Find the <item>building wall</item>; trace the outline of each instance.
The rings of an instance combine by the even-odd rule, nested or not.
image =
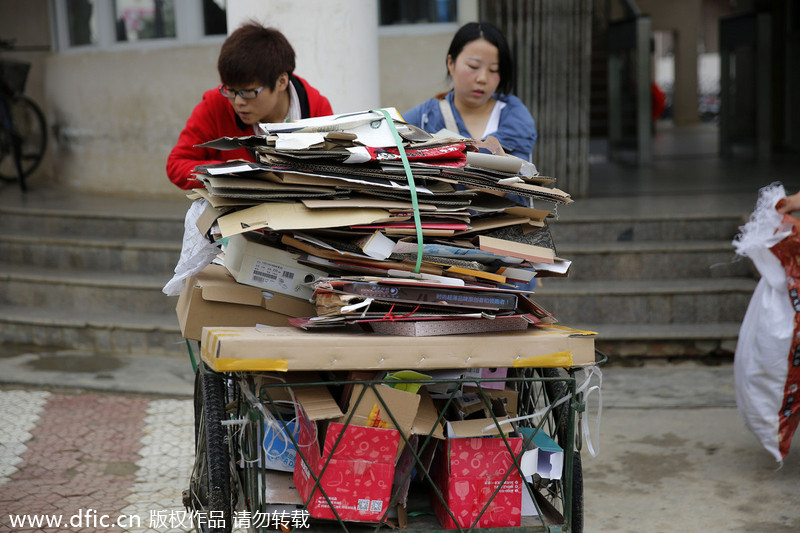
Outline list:
[[[50,122],[53,141],[50,147],[52,180],[67,186],[84,190],[162,195],[179,191],[166,178],[165,170],[166,158],[193,107],[201,100],[202,92],[219,84],[216,67],[219,44],[161,49],[55,54],[47,60],[45,69],[47,114]]]
[[[449,24],[433,27],[435,31],[419,29],[412,35],[390,31],[383,31],[380,38],[380,58],[381,106],[396,107],[401,113],[439,93],[448,90],[451,86],[446,76],[446,57],[450,42],[458,26]]]
[[[52,182],[87,191],[167,195],[183,194],[166,179],[165,160],[183,125],[204,91],[218,85],[216,62],[222,38],[190,46],[122,48],[111,51],[72,51],[27,53],[23,56],[34,63],[27,91],[45,109],[51,133],[47,159],[28,181],[32,188]],[[318,27],[282,18],[275,12],[261,21],[276,25],[287,34],[298,52],[298,71],[330,98],[335,112],[346,112],[379,106],[393,106],[403,111],[446,88],[444,60],[449,42],[458,25],[448,25],[410,35],[392,29],[379,37],[377,49],[348,52],[347,46],[331,44],[333,40],[365,42],[352,26],[363,25],[365,20],[317,16]],[[49,2],[42,0],[21,3],[10,0],[0,0],[0,37],[17,37],[19,44],[51,44]],[[325,20],[333,30],[326,36],[320,36]],[[327,7],[341,13],[343,6],[326,1]],[[232,19],[241,21],[242,15],[234,13]],[[294,13],[284,6],[287,17]],[[474,19],[475,10],[465,12]],[[341,66],[352,61],[352,69]],[[370,31],[377,33],[377,23]]]
[[[643,14],[651,16],[652,31],[667,31],[672,32],[674,39],[675,63],[675,81],[673,97],[673,118],[676,123],[693,123],[699,121],[697,106],[698,84],[698,45],[700,44],[703,12],[701,0],[674,0],[670,2],[655,0],[638,0],[638,4]]]

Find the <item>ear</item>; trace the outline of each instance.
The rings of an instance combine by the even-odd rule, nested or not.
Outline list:
[[[280,75],[276,81],[275,88],[276,91],[283,91],[287,89],[289,82],[289,74],[285,72]]]
[[[448,54],[446,60],[446,64],[448,72],[451,78],[453,77],[454,70],[455,66],[454,60],[450,54]]]

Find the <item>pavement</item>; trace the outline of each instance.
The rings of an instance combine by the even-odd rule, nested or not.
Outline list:
[[[189,530],[181,501],[193,460],[192,378],[190,360],[150,357],[119,359],[103,364],[74,352],[58,354],[19,346],[0,357],[0,481],[0,531],[115,531],[164,533]],[[597,432],[597,395],[590,397],[588,420],[596,457],[583,445],[586,533],[650,533],[688,531],[743,533],[800,531],[800,464],[797,451],[788,455],[781,468],[744,425],[736,409],[732,363],[726,360],[715,364],[647,361],[639,366],[607,366],[602,369],[602,408]],[[56,528],[11,526],[11,517],[18,521],[20,516],[58,517],[72,526]],[[54,363],[61,356],[67,366]]]

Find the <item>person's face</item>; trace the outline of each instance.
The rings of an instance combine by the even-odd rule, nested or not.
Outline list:
[[[500,82],[499,63],[499,53],[497,47],[483,39],[477,39],[468,43],[454,60],[450,55],[447,59],[447,67],[454,86],[454,96],[461,103],[470,107],[478,107],[486,104],[495,92]]]
[[[246,99],[239,95],[228,99],[239,118],[247,125],[252,125],[262,122],[283,122],[287,109],[284,103],[288,81],[288,74],[282,74],[278,79],[274,88],[264,87],[254,99]],[[256,82],[240,87],[227,87],[231,89],[240,90],[257,89],[261,86]]]

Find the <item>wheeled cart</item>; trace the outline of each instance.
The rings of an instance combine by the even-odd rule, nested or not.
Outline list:
[[[234,370],[206,355],[198,361],[189,346],[196,372],[195,399],[196,458],[185,501],[200,531],[387,531],[399,528],[410,533],[442,531],[545,532],[581,532],[583,525],[583,501],[580,418],[586,405],[577,367],[517,366],[504,369],[503,378],[485,376],[449,366],[445,379],[434,370],[429,378],[402,371],[408,368],[384,368],[378,373],[357,368],[275,372],[249,368],[246,359]],[[462,440],[454,432],[451,413],[470,411],[469,424],[492,438],[472,437]],[[469,337],[453,336],[449,341],[457,346]],[[396,351],[404,351],[404,339],[397,336]],[[270,346],[264,345],[264,357],[269,358]],[[530,457],[542,464],[531,466]]]

